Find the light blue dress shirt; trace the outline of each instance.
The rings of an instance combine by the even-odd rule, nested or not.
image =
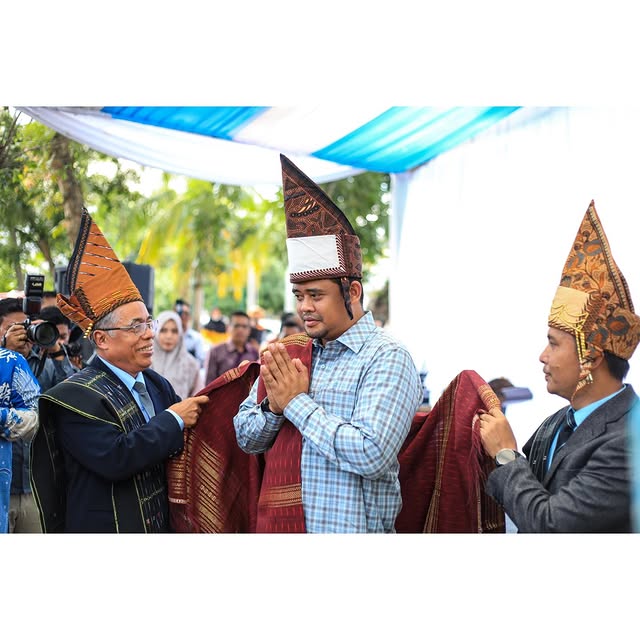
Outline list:
[[[596,401],[578,410],[574,410],[574,417],[576,424],[575,432],[589,415],[590,415],[599,407],[614,397],[624,389],[627,385],[623,385],[621,389],[606,397]],[[550,447],[549,453],[546,465],[548,470],[552,462],[556,447],[557,440],[559,436],[560,430],[556,434]]]
[[[100,357],[100,359],[123,383],[132,394],[137,403],[141,409],[147,421],[149,421],[150,417],[147,412],[142,403],[139,395],[137,391],[134,387],[135,382],[139,381],[146,385],[142,372],[139,372],[136,377],[131,376],[129,373],[110,363]],[[176,412],[170,409],[165,409],[175,417],[181,429],[184,429],[184,421]]]

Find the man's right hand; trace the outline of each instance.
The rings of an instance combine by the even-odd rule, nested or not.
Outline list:
[[[511,427],[503,412],[495,406],[489,412],[481,411],[479,417],[479,431],[484,449],[490,457],[494,458],[499,451],[506,448],[509,449],[517,450],[517,443]]]
[[[196,396],[194,397],[190,397],[169,407],[169,408],[180,416],[184,422],[185,428],[191,427],[195,425],[201,413],[203,405],[210,401],[207,396]]]
[[[28,354],[31,349],[32,344],[27,339],[27,331],[23,324],[19,323],[13,323],[8,328],[4,336],[5,348],[15,351],[24,355]]]

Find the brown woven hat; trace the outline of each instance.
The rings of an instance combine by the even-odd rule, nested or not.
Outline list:
[[[288,159],[284,155],[280,155],[282,168],[284,203],[287,231],[287,247],[289,263],[290,281],[295,283],[319,279],[349,277],[362,278],[362,259],[359,239],[345,215],[331,200],[324,191]]]
[[[88,336],[96,322],[101,318],[121,305],[135,301],[144,301],[125,268],[119,260],[106,239],[87,211],[83,209],[78,237],[67,271],[67,282],[70,293],[69,298],[61,294],[57,294],[57,305],[64,315],[84,330],[84,335]]]
[[[640,318],[635,313],[627,283],[612,256],[609,244],[592,200],[584,216],[563,270],[561,280],[552,304],[548,322],[550,326],[570,333],[575,336],[581,368],[581,372],[577,390],[591,381],[590,364],[595,357],[607,351],[625,360],[629,360],[640,340]]]

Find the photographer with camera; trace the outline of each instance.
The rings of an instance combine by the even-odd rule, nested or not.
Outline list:
[[[70,376],[76,369],[72,366],[66,353],[70,332],[70,322],[54,307],[47,307],[41,311],[38,298],[26,295],[24,299],[9,298],[0,301],[0,346],[7,348],[22,354],[28,361],[31,369],[40,384],[43,392]]]
[[[33,323],[49,322],[55,326],[59,335],[55,343],[49,347],[34,347],[42,357],[50,359],[54,367],[45,368],[39,381],[43,390],[47,390],[64,379],[81,369],[73,363],[70,345],[72,324],[57,307],[48,306],[41,309],[37,319]]]
[[[50,310],[41,310],[41,300],[44,276],[28,274],[25,286],[25,295],[23,299],[7,298],[0,301],[0,347],[16,352],[25,358],[43,393],[76,372],[61,346],[69,334],[68,325],[57,327],[58,316],[52,321],[41,317],[41,313],[54,313]],[[41,532],[41,528],[38,511],[32,495],[30,479],[30,441],[24,437],[12,441],[12,464],[11,497],[9,516],[9,532],[24,533]],[[63,318],[63,324],[66,319],[56,308],[52,308]]]

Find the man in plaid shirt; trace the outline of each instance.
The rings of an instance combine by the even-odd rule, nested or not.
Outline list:
[[[285,157],[281,156],[287,222],[289,267],[298,311],[308,336],[313,339],[311,371],[297,358],[291,358],[282,344],[270,344],[264,353],[260,376],[268,396],[258,405],[258,379],[233,421],[239,446],[246,452],[256,454],[270,450],[286,420],[302,435],[300,470],[305,531],[310,532],[395,532],[394,523],[403,503],[400,492],[398,454],[423,395],[419,375],[408,351],[375,323],[371,313],[363,309],[360,242],[347,219],[323,191]]]

